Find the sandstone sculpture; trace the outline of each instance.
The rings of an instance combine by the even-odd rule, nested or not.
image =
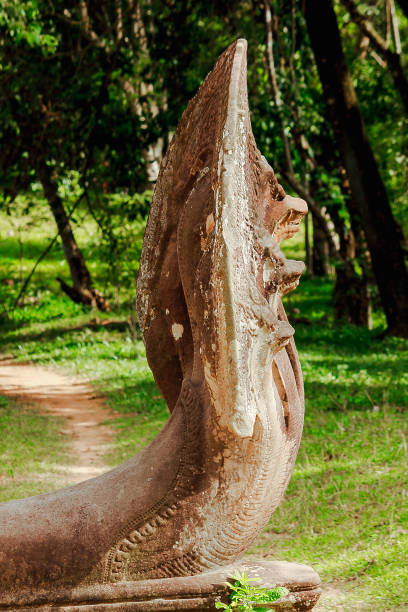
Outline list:
[[[303,382],[290,324],[286,318],[280,297],[296,287],[304,263],[286,260],[277,243],[293,234],[307,209],[304,201],[286,196],[267,162],[258,151],[251,131],[246,86],[246,42],[240,39],[223,54],[184,113],[160,170],[145,236],[138,285],[138,312],[148,357],[155,379],[172,414],[166,426],[150,445],[131,460],[100,477],[57,492],[0,505],[0,609],[41,609],[55,603],[62,610],[122,610],[210,610],[216,597],[225,595],[224,581],[235,563],[255,538],[281,500],[289,480],[300,442],[303,420]],[[265,583],[285,583],[293,591],[287,602],[288,609],[311,610],[318,597],[318,577],[309,567],[275,562],[246,566],[248,573],[258,573]]]

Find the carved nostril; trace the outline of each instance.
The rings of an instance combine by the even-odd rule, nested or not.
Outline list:
[[[295,288],[301,275],[305,269],[305,263],[295,260],[287,260],[279,248],[269,248],[269,258],[264,261],[262,272],[262,277],[265,289],[269,293],[274,293],[278,292],[284,295]]]

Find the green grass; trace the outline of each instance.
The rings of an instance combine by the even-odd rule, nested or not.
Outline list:
[[[322,412],[309,405],[305,422],[304,435],[295,469],[284,501],[250,553],[256,557],[273,557],[311,564],[325,582],[341,582],[344,610],[403,610],[406,599],[408,535],[408,480],[407,476],[408,460],[407,438],[408,432],[406,413],[398,412],[385,401],[380,407],[374,406],[363,410],[355,410]],[[326,610],[338,609],[328,600]]]
[[[39,494],[49,490],[50,484],[60,475],[60,470],[67,462],[67,441],[60,431],[63,424],[62,420],[52,416],[46,416],[39,414],[34,406],[23,405],[7,398],[0,396],[0,500],[4,501]]]
[[[381,312],[375,312],[373,332],[335,323],[331,305],[332,280],[303,278],[298,289],[286,301],[288,314],[296,329],[296,339],[305,379],[306,417],[303,440],[291,482],[284,501],[250,552],[253,557],[274,557],[311,564],[331,587],[317,610],[406,610],[406,586],[408,579],[408,481],[407,476],[408,342],[394,338],[377,339],[385,325]],[[128,305],[103,315],[83,309],[36,279],[32,286],[33,303],[17,309],[11,320],[0,323],[0,353],[52,366],[90,378],[119,417],[111,423],[117,433],[116,447],[109,455],[109,462],[114,465],[129,457],[152,439],[168,418],[167,409],[158,392],[147,364],[141,338],[132,339],[127,322],[130,291],[122,293]],[[287,246],[287,254],[299,257],[301,237]],[[54,273],[57,258],[48,263],[50,275]],[[96,270],[103,270],[101,262],[90,260]],[[41,468],[33,464],[29,469],[33,475]],[[15,251],[10,266],[17,267]],[[13,438],[6,443],[13,448]]]

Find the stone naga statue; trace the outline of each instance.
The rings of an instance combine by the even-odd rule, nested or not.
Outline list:
[[[280,298],[296,286],[305,265],[285,259],[278,242],[293,235],[307,209],[305,202],[285,195],[270,166],[257,150],[250,124],[246,80],[246,42],[241,39],[226,50],[185,111],[161,167],[145,235],[138,284],[138,313],[151,369],[172,415],[155,440],[131,460],[102,476],[53,493],[0,505],[0,609],[41,609],[40,604],[57,603],[61,609],[99,610],[95,602],[125,610],[191,609],[174,600],[181,577],[209,576],[236,561],[254,540],[280,502],[288,484],[301,437],[304,409],[302,376],[293,339],[294,330],[287,321]],[[172,607],[149,607],[158,587],[171,594]],[[318,577],[311,571],[297,581],[313,591],[318,584]],[[295,578],[281,578],[277,582],[296,583]]]

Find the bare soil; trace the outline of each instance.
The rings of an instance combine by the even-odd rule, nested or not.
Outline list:
[[[103,398],[96,395],[94,390],[85,380],[63,374],[51,369],[27,363],[17,363],[11,360],[2,360],[0,364],[0,394],[15,398],[25,404],[34,404],[42,413],[54,415],[64,418],[63,432],[69,441],[72,459],[69,465],[64,466],[64,474],[61,474],[61,484],[75,484],[107,471],[110,467],[104,463],[104,456],[113,438],[113,431],[104,422],[117,416],[104,405]]]

